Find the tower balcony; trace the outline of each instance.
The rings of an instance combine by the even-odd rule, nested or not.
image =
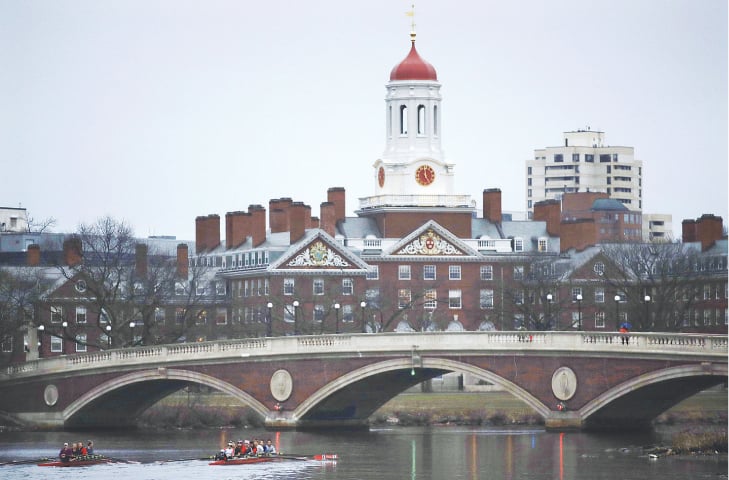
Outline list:
[[[360,210],[364,210],[387,207],[434,207],[457,208],[473,208],[475,205],[469,195],[378,195],[359,199],[360,205]]]

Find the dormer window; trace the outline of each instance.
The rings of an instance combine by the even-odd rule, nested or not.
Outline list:
[[[515,237],[514,240],[514,251],[517,252],[523,252],[524,250],[524,245],[523,238],[519,237]]]
[[[548,239],[545,237],[540,237],[538,240],[538,251],[541,252],[547,252],[548,248]]]

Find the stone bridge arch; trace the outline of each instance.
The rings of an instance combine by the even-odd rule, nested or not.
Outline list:
[[[91,389],[66,407],[62,412],[63,426],[76,428],[93,427],[129,427],[140,414],[163,398],[190,384],[198,384],[207,386],[228,394],[250,407],[265,419],[269,410],[260,402],[244,391],[220,379],[201,373],[187,370],[158,368],[130,373],[105,382]]]
[[[639,429],[649,426],[652,420],[671,407],[701,391],[727,381],[727,365],[692,364],[666,368],[635,377],[602,393],[576,412],[579,416],[585,429]]]
[[[393,397],[410,387],[445,373],[455,372],[471,374],[478,378],[500,386],[528,405],[545,418],[549,413],[549,408],[527,391],[508,380],[492,372],[471,364],[449,359],[435,357],[419,359],[414,363],[412,358],[391,359],[371,364],[352,371],[327,384],[312,394],[287,415],[287,421],[295,423],[299,427],[321,427],[335,421],[337,425],[365,426],[369,417],[380,407]],[[276,421],[267,421],[273,426]]]

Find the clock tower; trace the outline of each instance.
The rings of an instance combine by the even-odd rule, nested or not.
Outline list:
[[[396,212],[412,214],[447,210],[451,214],[464,213],[470,216],[475,208],[470,196],[454,194],[454,164],[446,162],[441,146],[442,118],[440,86],[435,68],[421,57],[416,48],[416,33],[410,32],[411,47],[407,56],[391,70],[389,81],[386,86],[385,108],[386,112],[385,152],[374,164],[375,195],[360,199],[359,216],[376,216]],[[383,225],[393,225],[381,218],[377,222]]]

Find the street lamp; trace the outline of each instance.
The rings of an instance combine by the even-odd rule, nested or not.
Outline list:
[[[273,305],[272,302],[268,302],[267,305],[268,310],[267,327],[267,336],[270,337],[272,336],[272,309]]]
[[[575,298],[578,304],[578,330],[582,330],[582,324],[581,303],[583,299],[583,298],[582,294],[577,294]]]
[[[646,306],[646,321],[648,325],[650,325],[652,331],[653,323],[650,318],[650,308],[651,296],[646,294],[644,297],[644,301]]]
[[[614,296],[614,300],[616,304],[616,329],[617,331],[620,327],[620,317],[619,304],[621,299],[620,295],[617,294]]]
[[[111,325],[107,325],[105,328],[107,337],[108,344],[108,348],[111,348],[111,342],[112,344],[111,337],[111,332],[112,328]]]
[[[128,325],[130,326],[131,334],[131,341],[130,346],[134,346],[135,341],[134,334],[134,329],[136,325],[137,324],[133,321]]]
[[[367,333],[366,323],[365,320],[365,310],[366,304],[365,300],[360,302],[361,311],[362,333]]]
[[[63,321],[61,325],[62,327],[62,337],[61,335],[62,343],[62,355],[66,353],[65,343],[66,345],[65,339],[66,335],[66,331],[64,330],[68,327],[68,323],[67,321]]]
[[[38,333],[38,340],[39,358],[41,354],[42,352],[42,343],[43,335],[45,328],[45,326],[41,324],[37,327]]]
[[[546,296],[547,304],[547,312],[548,310],[547,319],[547,324],[546,326],[548,329],[551,321],[551,306],[553,299],[552,293],[548,293]],[[555,328],[555,330],[557,329],[559,328]]]
[[[339,313],[340,307],[341,307],[339,303],[335,303],[334,306],[336,316],[335,333],[338,334],[340,333],[339,324]]]
[[[299,303],[298,299],[293,301],[294,313],[294,331],[295,335],[299,335],[300,333],[298,325],[298,311]]]

